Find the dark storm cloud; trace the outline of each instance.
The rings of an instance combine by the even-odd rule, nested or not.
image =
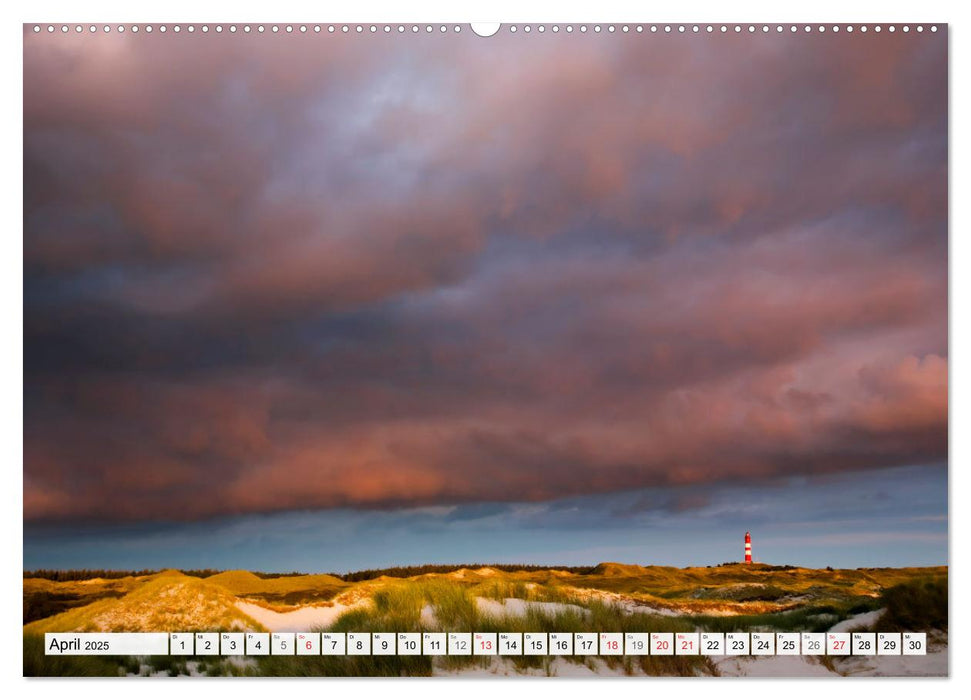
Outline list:
[[[317,507],[400,506],[538,500],[631,488],[847,471],[944,460],[947,434],[947,140],[946,39],[943,35],[680,37],[407,37],[187,36],[25,36],[25,515],[30,520],[180,518]],[[690,501],[661,503],[674,510],[701,506]]]
[[[675,487],[662,494],[648,490],[575,497],[543,503],[488,503],[377,511],[339,509],[258,514],[169,523],[78,523],[69,528],[47,523],[25,523],[25,568],[243,568],[259,571],[337,572],[398,565],[488,562],[589,566],[603,560],[679,566],[713,564],[741,557],[743,532],[751,530],[756,561],[823,567],[938,565],[947,561],[947,470],[938,464],[867,472],[828,475],[824,478],[784,477],[753,484],[713,488],[694,486]],[[872,498],[875,480],[887,492],[885,499]]]

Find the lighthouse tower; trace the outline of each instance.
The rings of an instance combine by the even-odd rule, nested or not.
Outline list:
[[[745,532],[745,558],[744,560],[746,564],[751,564],[752,560],[751,537],[750,532]]]

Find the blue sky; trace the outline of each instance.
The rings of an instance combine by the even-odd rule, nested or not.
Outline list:
[[[80,526],[71,531],[27,525],[25,535],[25,568],[240,568],[269,571],[344,572],[366,568],[425,563],[516,563],[582,565],[605,561],[682,566],[717,564],[741,559],[744,531],[752,531],[754,559],[768,563],[842,567],[932,565],[948,564],[946,468],[937,465],[838,475],[779,479],[748,485],[650,489],[537,503],[494,503],[376,511],[340,510],[247,516],[192,523]]]

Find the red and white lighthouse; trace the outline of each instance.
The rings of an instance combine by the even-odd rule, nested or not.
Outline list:
[[[746,564],[752,564],[752,558],[751,537],[750,532],[745,532],[745,556],[744,560]]]

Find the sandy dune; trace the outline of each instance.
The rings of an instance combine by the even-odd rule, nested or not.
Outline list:
[[[874,626],[885,611],[885,607],[880,609],[857,615],[846,619],[836,624],[830,628],[830,632],[847,632],[852,630],[869,629]]]
[[[252,603],[238,601],[236,604],[239,609],[271,632],[289,632],[310,631],[317,628],[331,625],[341,614],[358,606],[335,604],[331,606],[303,606],[288,612],[277,612]]]
[[[871,676],[875,677],[896,676],[918,677],[937,676],[948,676],[948,656],[946,648],[928,650],[927,656],[865,656],[845,657],[835,662],[835,667],[841,674],[853,676]]]
[[[583,607],[564,603],[529,601],[517,598],[506,598],[501,602],[490,598],[476,597],[476,603],[481,614],[499,617],[504,616],[521,617],[525,616],[530,608],[549,614],[555,614],[563,612],[574,612],[582,616],[588,615],[589,611]]]
[[[711,657],[721,675],[735,677],[743,676],[758,677],[793,677],[834,676],[833,672],[822,665],[813,657],[799,656],[740,657],[736,656]]]
[[[939,649],[924,656],[851,656],[836,659],[834,663],[835,673],[820,663],[817,657],[807,656],[741,657],[713,657],[715,664],[722,676],[772,677],[851,676],[887,676],[891,677],[912,676],[927,677],[948,675],[947,649]]]
[[[922,676],[948,676],[948,659],[946,634],[942,632],[933,632],[928,635],[929,648],[926,656],[850,656],[833,658],[833,672],[819,662],[819,657],[807,656],[741,657],[727,656],[713,658],[720,673],[726,676],[777,677],[797,677],[842,675],[847,676]],[[880,609],[849,618],[831,627],[830,631],[841,632],[872,626],[878,621],[884,610]]]
[[[626,675],[621,667],[610,668],[600,659],[595,657],[588,659],[583,663],[575,663],[558,656],[550,660],[549,671],[545,668],[527,669],[517,669],[511,661],[502,657],[493,657],[482,666],[454,669],[435,668],[433,675],[467,678],[486,678],[498,676],[512,676],[516,677],[533,676],[547,676],[571,678],[591,678]],[[643,675],[636,671],[634,675]]]

